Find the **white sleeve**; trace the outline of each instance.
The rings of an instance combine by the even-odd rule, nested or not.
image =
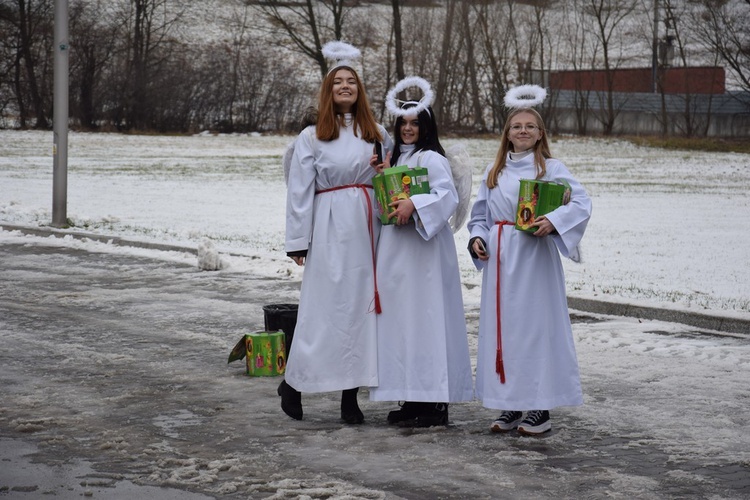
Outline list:
[[[420,194],[410,197],[415,207],[415,217],[417,231],[425,240],[429,240],[443,229],[458,206],[458,196],[452,178],[448,161],[445,157],[435,152],[427,151],[421,156],[420,166],[428,169],[428,180],[430,188],[430,194]]]
[[[549,180],[556,181],[565,181],[571,186],[571,197],[569,203],[558,208],[545,215],[552,224],[557,232],[550,235],[563,256],[574,260],[578,259],[578,246],[583,236],[592,212],[592,201],[584,188],[572,175],[565,165],[555,160],[548,160],[551,168],[548,172]]]
[[[486,183],[489,170],[493,165],[489,165],[486,170],[478,190],[477,195],[471,210],[467,228],[470,234],[469,239],[480,237],[487,244],[489,244],[489,239],[490,227],[488,221],[488,202],[489,190]],[[479,259],[472,259],[477,269],[483,269],[486,262]]]
[[[298,137],[295,143],[294,153],[291,160],[287,190],[285,251],[290,252],[308,249],[312,233],[314,200],[316,185],[316,174],[314,152],[314,145],[315,137],[314,127],[308,127]]]

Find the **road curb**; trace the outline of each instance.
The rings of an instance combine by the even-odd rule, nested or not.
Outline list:
[[[699,329],[731,334],[737,334],[750,339],[750,320],[746,320],[716,315],[703,314],[694,312],[641,306],[631,304],[600,301],[591,299],[568,297],[568,308],[592,313],[621,316],[633,317],[642,319],[678,323],[695,327]]]
[[[666,309],[615,302],[573,297],[568,297],[568,305],[570,309],[597,314],[631,317],[684,324],[704,330],[708,330],[728,334],[734,334],[750,338],[750,320],[741,319],[718,315],[704,314],[690,311]],[[193,247],[142,241],[78,231],[48,227],[34,227],[0,223],[0,230],[7,231],[18,231],[24,234],[45,237],[51,236],[60,237],[71,236],[78,239],[86,239],[115,245],[166,251],[186,252],[197,254],[197,248]]]
[[[197,254],[197,248],[158,243],[127,239],[122,237],[103,235],[85,232],[41,226],[39,227],[21,226],[3,223],[0,223],[0,230],[9,231],[18,231],[24,234],[36,236],[47,237],[52,236],[60,238],[71,236],[77,239],[85,240],[84,239],[121,246],[124,246],[165,251],[171,251],[188,252]]]

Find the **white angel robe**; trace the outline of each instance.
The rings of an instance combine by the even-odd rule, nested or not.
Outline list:
[[[369,161],[373,153],[373,144],[364,141],[354,134],[350,116],[346,116],[348,125],[341,127],[339,138],[330,142],[317,140],[314,126],[306,128],[296,139],[288,180],[285,252],[308,250],[302,281],[296,327],[284,378],[297,391],[312,393],[344,390],[362,386],[373,386],[378,384],[376,327],[374,302],[375,286],[374,252],[379,234],[378,216],[371,186],[373,171]],[[384,128],[380,127],[388,149],[392,149],[392,143]]]
[[[412,154],[413,146],[403,146],[398,165],[427,167],[431,193],[412,196],[416,211],[407,225],[386,225],[381,228],[377,266],[382,312],[377,318],[379,386],[370,389],[370,400],[377,401],[459,402],[473,399],[473,380],[470,360],[459,270],[454,237],[448,222],[459,202],[448,161],[436,152],[428,151]]]
[[[516,230],[512,225],[498,226],[497,221],[515,221],[521,179],[534,179],[536,175],[533,153],[518,160],[508,159],[497,186],[490,190],[485,183],[491,164],[484,175],[467,226],[472,237],[481,237],[486,243],[490,258],[486,261],[474,260],[475,265],[483,271],[477,363],[476,392],[484,407],[505,410],[547,410],[560,406],[577,406],[583,403],[578,365],[567,305],[564,273],[560,256],[577,258],[577,246],[583,235],[591,213],[591,199],[561,161],[546,159],[546,174],[543,180],[566,181],[571,185],[571,201],[546,216],[556,229],[555,233],[542,237]],[[497,333],[497,251],[500,230],[501,345],[506,381],[502,384],[496,369]]]

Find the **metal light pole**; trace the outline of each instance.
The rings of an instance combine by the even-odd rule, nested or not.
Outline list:
[[[658,89],[658,67],[659,63],[658,58],[659,33],[658,29],[659,21],[659,0],[654,0],[653,5],[654,9],[652,51],[652,93],[656,93]]]
[[[67,174],[68,152],[68,126],[69,104],[68,99],[69,79],[68,0],[55,0],[54,29],[54,91],[53,114],[53,182],[52,227],[67,227]]]

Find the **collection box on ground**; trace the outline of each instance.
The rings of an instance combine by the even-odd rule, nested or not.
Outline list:
[[[528,179],[521,179],[515,229],[527,232],[535,232],[538,227],[531,227],[537,217],[544,215],[569,202],[571,189],[569,184],[565,181],[557,182]]]
[[[372,182],[381,223],[385,225],[395,224],[396,217],[388,218],[388,213],[392,211],[389,204],[400,199],[406,199],[415,194],[424,194],[430,192],[427,169],[422,167],[412,168],[402,165],[385,169],[383,172],[373,177]]]
[[[256,332],[245,334],[230,352],[228,363],[241,359],[246,358],[246,373],[251,376],[276,376],[284,374],[286,365],[285,335],[283,331],[274,332]]]

